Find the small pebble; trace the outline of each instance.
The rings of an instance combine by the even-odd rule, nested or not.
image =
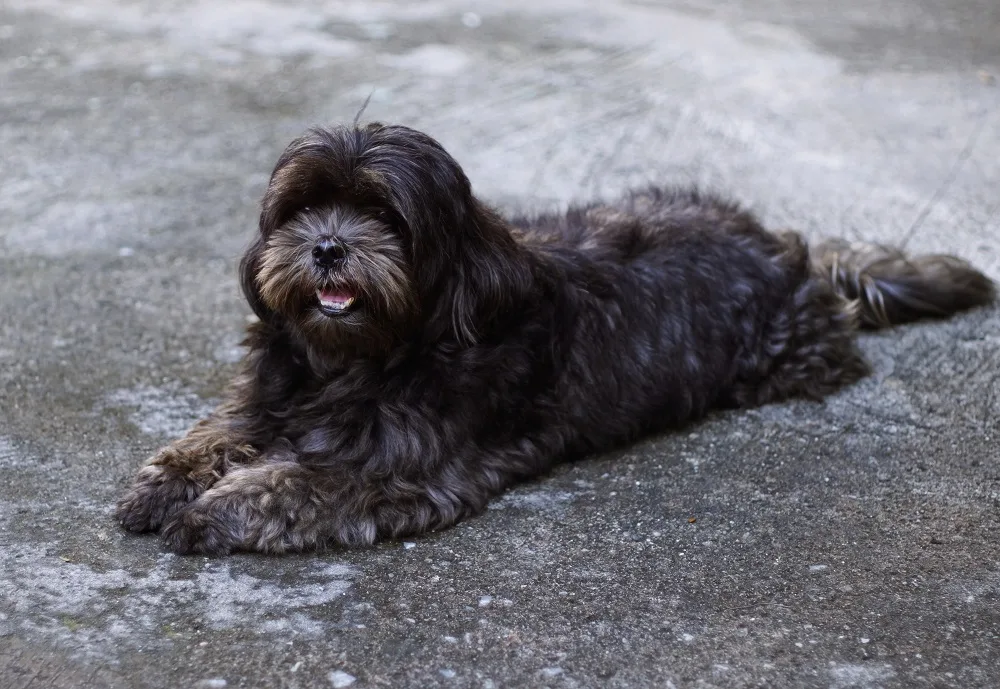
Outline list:
[[[480,597],[478,603],[479,607],[486,607],[491,604],[493,600],[492,596],[485,595]]]
[[[404,549],[412,549],[416,547],[416,543],[414,542],[404,542],[403,545]]]

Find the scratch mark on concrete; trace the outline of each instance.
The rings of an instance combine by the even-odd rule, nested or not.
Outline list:
[[[987,119],[987,111],[982,116],[968,138],[965,145],[957,156],[950,170],[917,217],[904,234],[899,244],[900,248],[905,248],[910,240],[922,226],[931,212],[950,188],[974,150]]]

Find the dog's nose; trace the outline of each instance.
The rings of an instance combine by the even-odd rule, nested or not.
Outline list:
[[[312,255],[316,264],[321,267],[326,268],[332,267],[342,260],[346,255],[346,249],[342,243],[335,239],[323,239],[312,249]]]

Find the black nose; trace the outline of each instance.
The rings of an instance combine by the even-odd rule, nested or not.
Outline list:
[[[346,255],[346,250],[343,244],[335,239],[323,239],[312,249],[312,255],[316,264],[321,267],[326,268],[332,267],[342,260]]]

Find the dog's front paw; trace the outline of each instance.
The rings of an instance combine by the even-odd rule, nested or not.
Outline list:
[[[170,516],[197,498],[203,489],[198,483],[192,480],[182,471],[173,467],[162,465],[148,465],[139,472],[130,488],[119,502],[116,511],[116,517],[122,526],[129,531],[138,533],[157,530]]]
[[[203,498],[182,509],[168,519],[163,528],[161,535],[167,547],[175,553],[184,555],[196,553],[215,556],[228,554],[243,547],[243,528],[238,511],[226,509],[227,501],[207,500]]]

